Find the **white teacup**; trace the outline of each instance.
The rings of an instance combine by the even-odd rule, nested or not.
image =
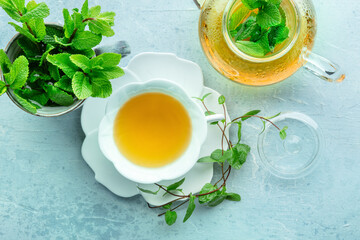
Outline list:
[[[114,165],[118,172],[127,178],[135,182],[146,184],[155,183],[164,180],[172,180],[182,176],[188,172],[195,164],[199,157],[200,149],[206,138],[207,134],[207,123],[217,121],[224,119],[224,116],[220,114],[218,115],[205,116],[203,111],[199,105],[184,91],[182,87],[171,81],[159,79],[160,80],[152,80],[141,83],[131,83],[121,88],[109,98],[106,108],[106,113],[99,126],[99,142],[100,148],[103,153]],[[137,95],[150,92],[158,92],[166,94],[176,98],[186,109],[190,117],[192,126],[192,130],[190,143],[187,148],[181,156],[172,162],[164,166],[155,168],[149,168],[137,165],[125,158],[116,145],[114,137],[114,123],[118,112],[121,108],[128,100]]]

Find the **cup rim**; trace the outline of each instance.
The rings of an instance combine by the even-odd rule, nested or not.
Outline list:
[[[113,163],[119,173],[130,180],[138,183],[147,184],[151,184],[165,180],[172,180],[181,177],[191,170],[196,163],[200,154],[200,149],[206,138],[207,134],[207,124],[201,108],[186,92],[180,85],[166,79],[157,78],[144,82],[129,83],[120,88],[120,89],[109,98],[106,108],[107,109],[105,115],[100,124],[98,138],[100,149],[106,158]],[[116,112],[117,113],[123,104],[133,97],[145,92],[140,92],[130,96],[115,110],[110,111],[108,108],[112,101],[120,94],[127,91],[128,88],[136,87],[149,90],[151,85],[156,84],[156,83],[165,84],[165,86],[170,86],[177,88],[193,107],[197,111],[196,116],[203,116],[197,120],[192,118],[192,124],[197,121],[202,128],[200,127],[195,131],[193,125],[192,136],[189,145],[183,154],[176,160],[164,166],[154,168],[137,165],[125,158],[114,144],[114,139],[112,134],[106,134],[106,128],[110,128],[108,124],[114,124],[113,120],[109,122],[109,114]],[[114,146],[116,147],[116,153],[109,153],[111,150],[115,151]],[[162,93],[171,95],[170,91]],[[156,92],[151,90],[146,92]],[[114,154],[118,157],[114,158]],[[110,140],[112,143],[108,144]]]
[[[66,109],[65,110],[57,113],[50,114],[35,112],[37,113],[32,113],[26,110],[14,97],[10,92],[11,91],[6,91],[6,94],[15,105],[25,112],[34,116],[43,117],[56,117],[64,115],[73,111],[79,108],[83,105],[86,100],[87,99],[80,100],[78,99],[75,103],[68,107],[66,106],[60,106]],[[5,48],[4,47],[4,52],[7,54],[15,42],[17,45],[16,40],[23,35],[19,34],[21,33],[16,33],[7,44]],[[44,25],[51,26],[59,27],[63,28],[63,25],[53,22],[48,22]],[[0,77],[2,81],[4,78],[2,70],[0,68]],[[48,107],[51,108],[55,108],[53,107]]]

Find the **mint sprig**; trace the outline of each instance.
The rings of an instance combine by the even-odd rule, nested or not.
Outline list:
[[[181,187],[186,181],[184,178],[168,186],[162,185],[155,183],[156,189],[147,189],[138,187],[139,191],[145,194],[157,195],[164,192],[163,196],[170,195],[175,199],[160,206],[155,206],[147,205],[151,208],[167,209],[157,216],[165,216],[165,222],[170,226],[174,224],[178,218],[177,209],[188,203],[183,222],[187,222],[196,209],[196,203],[210,207],[215,207],[222,203],[226,200],[231,201],[241,201],[240,195],[236,193],[227,192],[227,182],[232,171],[241,169],[248,157],[250,152],[250,147],[242,142],[241,134],[243,122],[251,118],[259,118],[263,123],[268,122],[278,129],[279,133],[281,139],[285,139],[287,127],[281,129],[269,120],[281,114],[270,117],[263,117],[259,116],[260,110],[252,110],[241,116],[230,121],[226,119],[216,123],[222,133],[221,141],[222,145],[221,149],[214,150],[210,155],[199,159],[197,163],[206,164],[216,164],[220,166],[221,172],[221,176],[219,180],[214,183],[206,183],[198,193],[183,194]],[[231,140],[225,135],[227,128],[233,126],[237,126],[238,134],[237,143],[233,144]],[[198,97],[194,98],[199,100],[206,110],[204,114],[208,116],[214,114],[208,107],[205,102],[210,93],[209,93],[200,98]],[[220,95],[218,102],[226,113],[225,103],[226,98]],[[192,184],[188,182],[187,184]]]
[[[255,57],[262,57],[275,50],[275,47],[285,41],[289,36],[289,29],[286,25],[286,15],[281,5],[282,0],[243,0],[241,5],[230,17],[228,25],[228,30],[231,37],[232,37],[235,44],[242,52]]]
[[[119,66],[121,55],[112,53],[100,55],[96,57],[93,48],[101,42],[103,36],[109,37],[115,35],[113,31],[115,12],[101,12],[101,6],[89,7],[88,0],[84,2],[80,11],[74,8],[71,13],[68,9],[63,9],[64,24],[63,28],[44,24],[44,20],[51,12],[45,3],[37,3],[32,0],[25,5],[25,0],[0,0],[0,5],[7,14],[18,23],[9,22],[22,36],[16,40],[22,51],[12,64],[5,52],[0,49],[0,67],[4,76],[0,84],[0,95],[10,90],[18,101],[27,111],[34,113],[42,106],[68,106],[79,100],[87,98],[91,96],[105,98],[111,95],[112,91],[110,80],[123,76],[124,72]]]

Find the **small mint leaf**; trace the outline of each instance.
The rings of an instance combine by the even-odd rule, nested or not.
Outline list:
[[[25,84],[27,80],[29,73],[29,63],[25,56],[20,56],[14,61],[12,66],[10,70],[10,79],[7,79],[11,89],[17,89],[22,88]]]
[[[104,53],[92,59],[91,60],[91,65],[92,67],[96,66],[100,66],[103,68],[114,67],[118,65],[119,65],[121,58],[121,54],[111,53]]]
[[[82,69],[85,73],[89,73],[91,69],[91,65],[90,60],[89,58],[83,55],[79,54],[75,54],[70,56],[70,60],[78,67]]]
[[[207,194],[207,195],[203,195],[198,197],[198,200],[200,204],[203,204],[211,201],[218,196],[219,192],[220,191],[216,191],[212,193],[209,192],[211,192],[217,189],[217,187],[212,185],[213,184],[207,183],[206,183],[201,190],[199,194],[203,194]],[[209,194],[206,193],[211,193]]]
[[[1,81],[0,82],[0,96],[4,94],[7,90],[7,86],[6,86],[5,82]]]
[[[59,68],[70,78],[71,78],[74,76],[75,72],[79,69],[70,59],[71,54],[67,53],[60,53],[62,54],[50,55],[50,53],[47,57],[47,61],[48,61]]]
[[[157,195],[160,189],[160,187],[157,191],[153,191],[139,187],[137,187],[140,191],[148,194]]]
[[[115,33],[112,29],[110,25],[106,21],[98,19],[94,19],[96,20],[92,20],[88,23],[90,31],[96,34],[100,34],[106,36],[106,37],[110,37],[114,35]]]
[[[247,54],[250,55],[257,57],[261,57],[265,55],[264,52],[264,51],[260,44],[258,43],[247,41],[236,41],[235,45],[239,48],[238,49]]]
[[[89,17],[94,18],[98,17],[101,11],[101,6],[97,5],[99,6],[95,6],[91,8],[90,7],[89,13]]]
[[[184,223],[190,218],[194,211],[196,206],[195,203],[196,196],[195,196],[190,193],[189,202],[189,203],[185,216],[183,220]]]
[[[54,86],[55,86],[63,90],[68,92],[73,93],[72,83],[72,79],[71,79],[65,75],[61,77],[59,81],[54,84]]]
[[[280,133],[280,138],[283,140],[285,140],[287,136],[286,130],[289,128],[286,126],[280,131],[279,135]]]
[[[184,183],[185,179],[184,177],[183,179],[182,179],[179,181],[168,186],[167,189],[169,191],[177,189],[179,187]]]
[[[214,159],[209,156],[204,157],[200,158],[197,162],[200,163],[210,163],[219,162],[219,161]]]
[[[96,46],[101,42],[103,36],[95,34],[89,31],[85,31],[83,32],[77,32],[72,42],[74,47],[79,50],[83,50],[90,49]]]
[[[110,81],[106,79],[102,78],[91,78],[92,86],[92,90],[93,92],[92,97],[106,98],[110,96],[112,92],[112,86]]]
[[[241,201],[241,196],[239,194],[235,193],[226,193],[226,200],[233,201]]]
[[[224,96],[222,94],[218,99],[218,103],[221,105],[225,103],[226,100]]]
[[[47,45],[46,47],[46,51],[42,54],[41,60],[39,66],[42,66],[44,62],[46,59],[46,58],[51,51],[55,49],[55,47],[51,45]]]
[[[254,110],[250,111],[243,115],[244,116],[246,117],[242,117],[241,120],[244,121],[252,117],[253,116],[254,116],[261,112],[261,110]]]
[[[16,23],[9,22],[9,24],[15,28],[15,30],[21,34],[29,39],[34,42],[39,42],[39,40],[35,38],[35,36],[33,35],[27,30],[15,24]]]
[[[233,30],[235,30],[245,18],[248,14],[249,13],[249,9],[243,5],[242,5],[232,14],[229,21],[229,25],[228,27],[230,31]]]
[[[101,13],[96,17],[98,20],[102,20],[106,22],[111,26],[114,26],[114,22],[115,16],[116,14],[113,12],[103,12],[105,13]]]
[[[30,20],[30,19],[39,18],[45,18],[50,15],[50,11],[48,7],[44,2],[37,4],[37,6],[31,9],[24,14],[21,18],[21,22],[26,22]]]
[[[73,21],[69,12],[67,9],[63,9],[64,25],[64,30],[65,36],[66,38],[70,38],[73,33],[75,29],[74,21]]]
[[[45,85],[44,88],[49,98],[54,102],[62,106],[69,106],[73,104],[74,102],[74,101],[73,97],[59,88],[49,85]]]
[[[174,211],[172,211],[168,210],[165,214],[165,219],[166,223],[170,226],[172,225],[176,222],[177,218],[177,213]]]
[[[19,104],[25,108],[29,113],[35,114],[37,112],[37,108],[38,108],[40,107],[35,104],[23,98],[14,92],[15,99],[17,100]]]
[[[278,7],[273,4],[267,4],[263,7],[265,8],[260,9],[258,14],[256,18],[257,23],[263,28],[267,29],[268,27],[275,26],[281,23],[281,15],[279,10]]]
[[[111,67],[105,68],[102,70],[100,70],[94,69],[93,74],[97,77],[98,77],[109,80],[118,78],[124,75],[124,72],[120,67],[116,66],[115,67]]]
[[[12,64],[9,58],[6,53],[5,53],[3,49],[0,49],[0,66],[1,70],[3,73],[7,73],[9,72],[12,65]]]
[[[78,99],[85,99],[91,96],[92,94],[92,87],[87,76],[83,75],[85,74],[81,72],[76,72],[72,80],[72,88],[74,93]]]
[[[81,13],[84,18],[87,18],[89,14],[89,11],[88,0],[86,0],[83,5],[81,9]]]

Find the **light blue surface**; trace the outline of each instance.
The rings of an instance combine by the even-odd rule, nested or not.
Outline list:
[[[241,170],[232,175],[227,189],[241,194],[243,200],[239,203],[227,202],[214,209],[198,207],[195,215],[184,225],[180,221],[171,227],[166,226],[163,219],[156,216],[159,211],[148,209],[141,196],[127,199],[117,197],[95,181],[93,173],[81,157],[80,150],[84,136],[80,124],[80,110],[62,117],[49,119],[34,117],[22,112],[5,96],[0,98],[0,240],[26,239],[270,239],[360,239],[360,89],[358,81],[360,74],[360,2],[356,0],[314,0],[318,18],[318,32],[315,52],[334,60],[343,67],[347,74],[347,79],[341,84],[330,84],[322,81],[302,70],[286,81],[269,87],[256,88],[239,85],[223,78],[210,65],[203,54],[198,40],[197,27],[199,12],[192,0],[142,0],[98,1],[90,0],[90,5],[101,4],[105,10],[117,11],[116,27],[116,37],[105,39],[104,44],[117,40],[127,40],[132,47],[132,54],[121,62],[125,66],[131,57],[144,51],[172,52],[183,58],[197,62],[203,69],[206,85],[226,95],[230,114],[233,118],[251,109],[263,109],[266,116],[281,111],[299,111],[307,114],[319,123],[323,131],[325,142],[325,150],[319,166],[312,174],[301,180],[281,180],[271,176],[259,164],[256,142],[261,123],[256,121],[249,121],[245,128],[244,139],[253,149],[251,157]],[[63,0],[45,0],[53,12],[48,21],[61,20],[61,9],[79,7],[83,2]],[[10,19],[0,10],[0,48],[4,47],[15,32],[7,23]]]

